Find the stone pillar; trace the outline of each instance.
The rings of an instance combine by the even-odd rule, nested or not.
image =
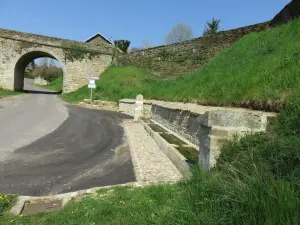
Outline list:
[[[143,112],[143,95],[140,94],[136,96],[135,108],[134,115],[134,121],[138,121],[141,116]]]

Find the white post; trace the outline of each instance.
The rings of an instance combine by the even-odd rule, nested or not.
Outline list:
[[[138,96],[137,94],[136,101],[135,106],[136,104],[136,106],[134,114],[134,121],[138,121],[139,117],[142,115],[143,107],[143,95],[139,94]]]

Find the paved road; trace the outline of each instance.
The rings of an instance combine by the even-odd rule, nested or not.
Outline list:
[[[0,159],[4,156],[25,145],[29,144],[38,139],[53,131],[63,123],[68,116],[68,110],[59,98],[49,92],[45,94],[38,94],[43,91],[43,89],[30,85],[33,81],[30,79],[26,79],[24,89],[33,90],[35,94],[29,94],[21,96],[16,96],[9,98],[0,100]]]
[[[0,138],[1,142],[0,151],[6,152],[5,157],[0,160],[0,193],[17,193],[23,195],[32,195],[36,196],[61,193],[99,186],[130,182],[135,180],[130,154],[129,150],[124,139],[124,132],[121,120],[129,117],[115,112],[91,110],[82,108],[75,106],[64,106],[56,96],[43,94],[30,94],[22,97],[14,99],[14,106],[6,106],[0,110],[1,132]],[[16,145],[12,143],[10,147],[3,139],[1,135],[5,135],[2,126],[2,122],[6,123],[5,127],[10,127],[9,120],[14,125],[13,128],[8,129],[13,136],[10,140],[17,140],[20,146],[19,139],[24,139],[28,136],[32,139],[33,135],[27,135],[26,130],[37,133],[43,132],[48,134],[23,147],[15,149]],[[47,121],[46,124],[58,123],[57,118],[65,115],[68,110],[68,116],[57,129],[51,132],[53,126],[49,127],[41,126],[36,125],[36,120],[43,124]],[[55,107],[55,117],[51,113],[45,112]],[[14,126],[18,126],[19,121],[20,133]],[[26,107],[29,103],[29,108],[34,107],[32,111]],[[40,119],[41,115],[45,117],[44,121]],[[11,111],[12,115],[8,115],[7,111]],[[14,110],[20,112],[15,114]],[[5,138],[10,137],[6,134]]]

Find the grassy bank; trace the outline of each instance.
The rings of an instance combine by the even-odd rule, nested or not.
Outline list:
[[[117,101],[122,98],[134,98],[137,94],[141,93],[148,99],[157,99],[173,101],[196,102],[203,104],[216,105],[230,105],[243,106],[257,108],[278,109],[278,105],[288,96],[299,91],[300,77],[298,74],[300,67],[300,41],[298,37],[300,34],[300,20],[295,20],[290,23],[277,28],[258,33],[253,33],[244,37],[231,48],[227,49],[222,52],[207,64],[191,74],[182,76],[174,80],[154,80],[152,75],[142,69],[131,67],[114,67],[110,68],[101,75],[101,79],[97,83],[97,87],[95,97],[98,98]],[[85,87],[75,92],[62,96],[66,101],[79,101],[89,96],[89,89]]]
[[[15,95],[22,94],[20,92],[16,92],[2,89],[1,87],[0,90],[0,99],[6,97]]]
[[[137,93],[141,92],[150,88],[145,82],[147,78],[151,83],[151,74],[141,69],[133,67],[110,67],[101,75],[100,80],[97,80],[96,83],[97,88],[93,90],[94,92],[94,99],[99,99],[117,101],[122,98],[129,97],[135,97]],[[76,91],[66,94],[62,95],[63,99],[70,102],[75,102],[80,101],[90,96],[90,90],[86,85]]]
[[[62,89],[63,81],[63,77],[61,76],[59,77],[53,81],[51,82],[47,85],[37,85],[40,87],[51,90],[57,91],[61,91]]]

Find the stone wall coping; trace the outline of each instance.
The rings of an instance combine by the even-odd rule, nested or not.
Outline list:
[[[4,29],[0,28],[0,38],[24,42],[52,47],[60,48],[65,49],[73,49],[75,48],[71,45],[74,45],[86,48],[87,51],[91,51],[98,52],[104,54],[112,55],[113,53],[113,47],[109,46],[98,46],[91,43],[88,43],[72,40],[60,38],[46,36],[35,34]]]
[[[226,107],[208,106],[200,105],[192,103],[175,102],[171,102],[154,100],[144,100],[144,104],[150,104],[159,106],[165,108],[171,109],[173,110],[188,111],[192,114],[198,115],[202,115],[207,112],[210,111],[225,111],[238,112],[255,114],[261,116],[261,115],[270,116],[274,116],[277,114],[276,113],[254,110],[243,108]],[[135,99],[122,99],[118,101],[122,103],[135,104]]]
[[[130,55],[134,55],[144,51],[149,51],[159,49],[163,49],[163,48],[176,46],[183,45],[197,41],[205,39],[209,39],[211,36],[216,37],[222,36],[221,37],[225,36],[229,33],[235,32],[238,31],[242,32],[242,31],[250,28],[254,28],[258,26],[268,26],[270,23],[270,21],[265,21],[267,22],[263,22],[249,25],[243,27],[235,28],[223,31],[221,31],[215,34],[207,36],[201,36],[196,38],[190,39],[192,40],[187,40],[183,42],[170,44],[166,45],[162,45],[139,50],[127,53]]]
[[[119,100],[119,102],[120,103],[135,104],[136,100],[137,99],[123,99]],[[143,100],[144,105],[145,104],[150,104],[148,105],[152,104],[152,101],[150,100]]]

